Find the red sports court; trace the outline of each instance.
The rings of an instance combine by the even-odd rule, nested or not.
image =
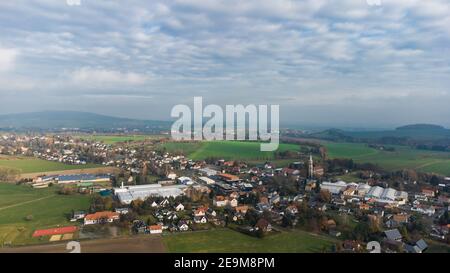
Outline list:
[[[69,227],[56,228],[41,230],[37,230],[33,233],[33,237],[37,237],[44,236],[61,234],[70,233],[77,231],[77,227],[75,226],[67,226]]]

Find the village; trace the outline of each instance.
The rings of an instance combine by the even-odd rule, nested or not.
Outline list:
[[[413,182],[403,181],[394,185],[387,183],[374,171],[360,170],[364,177],[358,182],[346,182],[324,167],[323,161],[317,153],[301,154],[286,167],[279,168],[269,161],[251,165],[245,162],[217,159],[194,161],[182,155],[151,148],[152,146],[127,143],[119,145],[109,145],[96,141],[69,136],[31,136],[10,134],[0,137],[0,153],[5,155],[28,156],[75,165],[94,163],[99,165],[118,168],[114,173],[43,175],[17,181],[22,184],[29,184],[38,190],[47,187],[60,187],[59,194],[91,194],[93,199],[89,211],[72,211],[70,219],[76,229],[95,231],[106,225],[114,225],[135,234],[159,234],[196,231],[227,227],[248,235],[262,238],[287,229],[301,229],[335,238],[338,242],[331,251],[340,252],[367,252],[367,242],[376,241],[380,243],[384,252],[401,252],[420,253],[426,251],[430,242],[449,243],[449,198],[447,192],[449,185],[444,178],[436,185],[417,185]],[[37,231],[37,236],[42,233],[60,236],[72,231],[57,230],[52,232]],[[345,163],[336,160],[337,165],[341,164],[339,174],[350,172]]]

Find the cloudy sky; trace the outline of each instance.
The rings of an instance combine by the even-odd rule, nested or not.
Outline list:
[[[381,0],[381,5],[372,5],[378,0],[307,0],[301,1],[279,0],[168,0],[161,1],[115,0],[79,0],[81,5],[67,5],[78,0],[16,0],[0,2],[0,114],[48,110],[76,110],[143,119],[170,119],[170,109],[177,104],[192,104],[194,96],[203,96],[205,103],[223,104],[280,104],[282,123],[317,125],[378,127],[420,122],[431,122],[450,126],[450,0]]]

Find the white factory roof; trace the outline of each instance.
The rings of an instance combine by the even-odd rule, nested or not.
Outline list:
[[[214,184],[215,182],[214,180],[207,177],[199,177],[199,181],[200,180],[206,183],[207,184]]]
[[[378,186],[375,186],[371,188],[367,194],[370,197],[376,198],[380,198],[384,190],[383,188]]]
[[[347,188],[347,183],[343,181],[339,181],[337,182],[322,182],[320,186],[322,190],[323,189],[327,190],[331,193],[334,194],[338,194],[342,191]]]
[[[127,204],[131,203],[131,201],[139,199],[144,200],[151,196],[169,197],[171,196],[175,197],[183,194],[183,190],[187,186],[179,185],[163,186],[159,184],[151,184],[149,185],[129,186],[127,187],[114,189],[116,195],[121,203]]]
[[[395,200],[395,198],[396,190],[391,188],[386,188],[388,189],[384,189],[383,193],[381,195],[381,199],[390,200]]]

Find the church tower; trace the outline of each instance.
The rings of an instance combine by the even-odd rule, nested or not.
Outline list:
[[[310,155],[308,169],[308,175],[310,179],[312,179],[314,175],[314,166],[313,161],[311,153]]]

